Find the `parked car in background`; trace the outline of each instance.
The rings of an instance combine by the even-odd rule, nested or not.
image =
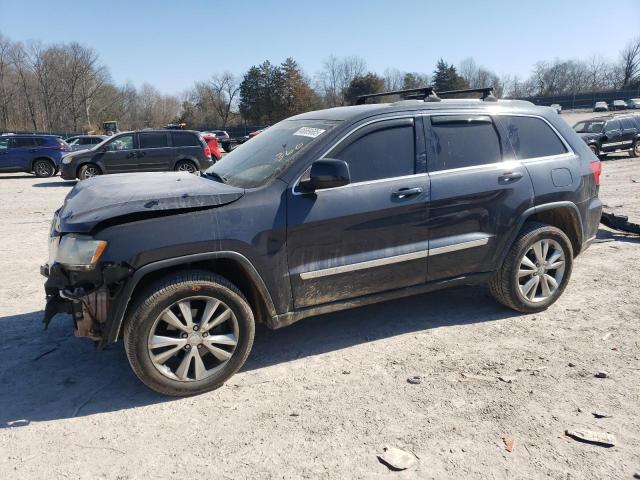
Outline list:
[[[561,114],[562,110],[562,109],[561,105],[557,104],[552,104],[549,106],[557,112],[555,113]]]
[[[612,109],[615,110],[626,110],[627,108],[627,103],[624,101],[626,100],[617,99],[619,100],[614,100],[612,103]]]
[[[202,177],[152,174],[122,175],[120,179],[100,178],[76,185],[51,221],[49,262],[40,268],[46,279],[45,325],[57,311],[73,314],[76,336],[86,336],[104,345],[122,339],[132,369],[147,386],[166,395],[193,395],[217,388],[242,367],[252,347],[256,323],[278,329],[310,316],[455,286],[487,283],[497,301],[518,312],[542,312],[559,299],[568,284],[575,258],[595,239],[603,207],[599,199],[600,163],[574,131],[550,109],[521,101],[492,100],[407,101],[337,108],[301,114],[274,125],[216,163]]]
[[[640,98],[635,98],[627,101],[627,107],[630,109],[640,109]]]
[[[201,134],[203,138],[209,147],[211,152],[212,156],[216,161],[222,159],[222,154],[220,150],[220,146],[219,145],[217,136],[215,134],[207,133],[206,132]]]
[[[217,137],[219,141],[226,140],[230,138],[229,134],[225,131],[221,130],[214,130],[209,133],[213,133]]]
[[[636,115],[607,115],[609,116],[598,117],[576,123],[573,128],[597,156],[603,157],[611,153],[627,151],[631,157],[636,157],[640,156],[640,116]]]
[[[198,132],[186,130],[148,130],[119,133],[92,149],[73,152],[62,158],[61,175],[63,179],[70,180],[78,178],[82,180],[102,174],[151,171],[183,171],[194,173],[204,170],[213,164],[211,151],[207,143]]]
[[[109,137],[105,135],[80,135],[78,136],[70,137],[65,140],[67,144],[71,147],[72,151],[84,150],[92,148],[103,141]]]
[[[593,110],[595,112],[599,112],[608,111],[609,109],[608,104],[604,101],[599,101],[595,103]]]
[[[0,172],[25,172],[32,173],[41,178],[54,176],[58,171],[64,154],[72,150],[61,138],[51,135],[23,134],[13,135],[0,135]]]

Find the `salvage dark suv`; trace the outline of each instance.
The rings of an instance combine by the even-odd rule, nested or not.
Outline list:
[[[567,286],[575,257],[596,237],[602,205],[598,198],[600,162],[575,132],[552,110],[521,101],[441,100],[430,91],[424,100],[335,108],[298,115],[274,125],[209,168],[202,177],[180,173],[130,174],[92,178],[75,186],[52,220],[49,262],[42,267],[47,298],[45,324],[59,311],[72,314],[76,333],[103,344],[123,339],[131,366],[139,378],[152,389],[170,395],[190,395],[217,388],[244,364],[252,346],[256,322],[276,329],[310,316],[458,285],[487,283],[496,300],[519,312],[541,312],[557,300]]]
[[[65,155],[62,160],[61,177],[67,180],[79,179],[84,180],[98,175],[116,173],[166,171],[185,171],[192,173],[204,170],[213,164],[210,148],[198,132],[192,131],[158,130],[144,130],[136,132],[125,132],[109,138],[90,149],[78,151]]]

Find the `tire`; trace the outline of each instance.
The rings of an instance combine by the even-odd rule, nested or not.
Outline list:
[[[558,228],[537,222],[530,222],[525,225],[504,259],[503,263],[489,285],[490,292],[497,301],[514,310],[524,313],[533,313],[545,310],[561,296],[571,276],[573,257],[573,251],[571,243],[566,234]],[[545,260],[554,262],[550,266],[557,265],[556,269],[550,269],[541,265],[537,269],[538,262],[534,245],[540,245],[540,241],[548,244]],[[556,260],[552,259],[558,251],[562,255]],[[520,275],[519,272],[533,272],[526,275]],[[526,265],[525,255],[529,261]],[[533,284],[532,289],[526,289]]]
[[[234,150],[235,146],[230,144],[231,143],[223,143],[222,146],[225,152],[228,153],[232,152]]]
[[[200,394],[218,388],[243,365],[250,352],[253,343],[255,328],[253,313],[244,295],[224,277],[205,271],[185,271],[159,280],[151,285],[134,301],[125,321],[124,336],[125,350],[131,366],[138,378],[150,388],[162,394],[174,396],[187,396]],[[182,304],[190,305],[185,309],[193,315],[191,328],[183,313]],[[228,319],[208,329],[205,324],[224,316]],[[168,312],[172,312],[179,324],[165,321]],[[163,340],[156,346],[151,346],[152,338]],[[207,320],[203,319],[207,311],[211,312]],[[165,360],[159,358],[164,355],[169,357]],[[198,363],[202,367],[198,373]]]
[[[590,150],[599,158],[600,156],[599,147],[598,149],[597,145],[589,145]]]
[[[78,176],[79,180],[85,180],[102,174],[101,168],[91,162],[86,164],[82,165],[79,171]]]
[[[56,169],[54,164],[50,160],[44,159],[39,159],[34,162],[32,166],[33,172],[37,178],[46,178],[54,176],[56,173]]]
[[[634,158],[639,157],[640,157],[640,140],[635,140],[633,143],[632,148],[630,151],[630,157]]]
[[[197,167],[192,161],[186,160],[181,160],[176,163],[175,167],[175,171],[184,171],[189,173],[194,174],[198,173],[199,171]]]

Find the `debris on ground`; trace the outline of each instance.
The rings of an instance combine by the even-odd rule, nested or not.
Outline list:
[[[515,444],[515,442],[513,438],[509,437],[503,437],[502,439],[505,445],[505,449],[509,452],[512,452],[514,448]]]
[[[400,449],[392,446],[385,446],[383,449],[383,453],[377,455],[378,460],[392,470],[397,471],[405,470],[416,464],[416,456],[412,453]]]
[[[611,447],[615,445],[616,441],[615,437],[613,435],[606,433],[587,430],[566,430],[565,433],[568,436],[574,439],[582,442],[589,443],[606,447]]]
[[[421,377],[419,376],[414,376],[407,378],[407,382],[411,384],[420,384],[421,382]]]
[[[598,411],[593,411],[592,414],[595,418],[599,419],[604,418],[610,418],[613,416],[609,414],[604,412]]]
[[[595,375],[596,378],[607,378],[609,377],[609,373],[605,371],[598,371]]]
[[[516,379],[513,377],[503,376],[499,376],[498,379],[503,382],[507,383],[511,383]]]
[[[612,332],[607,332],[601,339],[602,341],[606,341],[612,334]]]
[[[601,217],[600,223],[612,229],[624,232],[633,234],[640,235],[640,224],[632,223],[628,221],[628,217],[621,215],[617,215],[610,213],[602,212]]]

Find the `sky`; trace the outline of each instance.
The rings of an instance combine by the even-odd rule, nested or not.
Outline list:
[[[471,55],[478,63],[500,74],[516,74],[527,78],[535,61],[589,57],[599,55],[614,60],[627,42],[640,34],[640,0],[615,0],[615,8],[609,8],[606,0],[429,1],[406,0],[380,1],[301,1],[105,0],[0,0],[0,33],[15,41],[39,40],[45,43],[77,41],[95,49],[117,83],[132,82],[136,87],[147,81],[165,93],[177,94],[192,86],[194,82],[226,70],[239,74],[267,59],[276,64],[292,56],[310,76],[318,72],[329,55],[356,55],[365,59],[370,70],[381,73],[389,66],[403,71],[432,72],[439,57],[454,65]]]

